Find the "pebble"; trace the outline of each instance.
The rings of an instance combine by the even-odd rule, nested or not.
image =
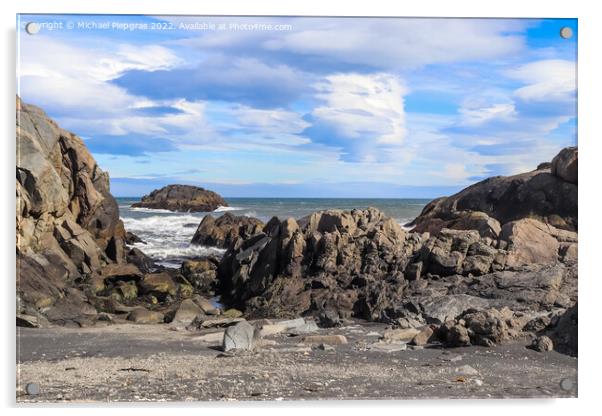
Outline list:
[[[463,365],[465,366],[458,367],[455,371],[460,374],[465,375],[475,375],[479,374],[478,370],[468,365]]]
[[[320,349],[324,351],[328,351],[330,352],[335,351],[335,348],[329,344],[321,343],[322,344],[318,345],[318,349]]]

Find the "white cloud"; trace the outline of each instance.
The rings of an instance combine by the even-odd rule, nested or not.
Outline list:
[[[177,41],[182,44],[195,45],[203,49],[210,48],[246,53],[250,50],[257,51],[257,45],[266,52],[280,52],[297,54],[296,60],[300,65],[306,56],[309,60],[318,57],[339,63],[364,65],[381,68],[412,68],[430,64],[445,63],[483,59],[494,59],[511,56],[526,48],[524,35],[518,34],[532,23],[525,20],[497,19],[478,19],[372,18],[258,18],[253,18],[253,23],[286,23],[292,26],[292,31],[223,31],[205,32],[200,36]],[[236,17],[207,19],[215,22],[234,22]],[[181,21],[182,17],[171,17],[172,21]]]
[[[78,47],[44,36],[22,36],[20,45],[19,72],[20,79],[18,92],[24,99],[60,114],[78,113],[80,117],[86,118],[86,114],[91,115],[124,113],[127,109],[137,107],[142,99],[131,95],[121,88],[108,82],[127,70],[142,69],[150,71],[172,67],[180,63],[179,58],[168,49],[155,45],[147,45],[135,46],[126,44],[114,45],[112,50],[90,47]]]
[[[407,93],[407,89],[399,78],[389,74],[382,73],[373,75],[347,74],[338,74],[329,76],[315,86],[318,92],[317,98],[323,100],[324,104],[315,108],[312,113],[313,117],[319,122],[327,125],[335,129],[339,135],[352,140],[371,141],[377,144],[384,144],[397,145],[402,143],[406,134],[403,96]]]
[[[574,100],[574,93],[576,90],[576,63],[572,61],[556,59],[549,59],[528,63],[517,68],[505,71],[505,75],[509,77],[523,82],[527,85],[516,90],[514,94],[516,97],[527,102],[568,101]]]
[[[103,81],[114,79],[126,70],[138,69],[150,71],[172,68],[182,62],[170,49],[157,45],[110,44],[110,47],[95,47],[89,44],[84,47],[60,41],[43,35],[32,37],[20,37],[20,72],[21,76],[39,76],[53,78],[82,78]]]
[[[493,120],[502,120],[509,121],[514,120],[517,114],[514,105],[510,103],[499,103],[484,107],[478,107],[474,108],[468,107],[460,107],[459,112],[461,119],[461,124],[471,126],[477,126]]]
[[[297,21],[292,24],[297,30],[290,33],[279,33],[277,37],[266,40],[262,45],[269,50],[279,50],[311,55],[321,55],[331,57],[343,62],[381,67],[396,68],[418,67],[426,64],[456,62],[465,60],[490,59],[512,55],[523,49],[525,45],[523,37],[516,34],[516,30],[524,28],[525,24],[517,21],[478,19],[381,19],[360,18],[356,19],[322,19],[319,25],[314,22],[307,22],[308,27],[304,27],[305,22]]]

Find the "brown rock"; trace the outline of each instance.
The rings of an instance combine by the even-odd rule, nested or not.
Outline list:
[[[246,239],[262,231],[264,225],[259,219],[243,216],[235,216],[228,212],[216,219],[210,215],[205,216],[199,225],[192,239],[191,244],[219,247],[220,248],[228,248],[238,237]]]
[[[385,330],[383,335],[383,339],[387,341],[410,341],[421,332],[419,329],[411,328],[407,328],[403,329],[389,329]]]
[[[455,228],[454,223],[463,222],[468,213],[481,212],[503,224],[525,218],[534,218],[560,228],[573,231],[577,231],[577,182],[576,178],[577,164],[577,148],[569,148],[561,151],[552,164],[552,171],[545,166],[533,171],[507,177],[500,176],[489,178],[470,186],[456,194],[431,201],[417,218],[409,224],[418,232],[429,232],[436,235],[442,228]]]
[[[577,147],[569,147],[564,149],[552,160],[551,167],[551,173],[556,176],[568,182],[576,185],[578,181],[578,151]]]
[[[303,337],[302,340],[304,343],[311,344],[319,344],[338,345],[347,344],[348,342],[344,335],[309,335]]]
[[[133,204],[132,207],[157,209],[164,209],[172,211],[185,212],[211,212],[221,206],[226,207],[228,206],[227,202],[220,196],[216,193],[200,187],[185,185],[169,185],[160,189],[152,191],[151,193],[142,197],[141,201]]]
[[[46,314],[52,314],[53,323],[85,326],[90,320],[85,301],[84,288],[76,286],[74,282],[91,281],[86,277],[97,275],[107,263],[121,263],[125,261],[123,236],[124,231],[116,202],[109,192],[109,179],[107,174],[100,169],[80,138],[62,129],[39,108],[24,103],[17,97],[16,137],[17,141],[16,182],[17,208],[16,212],[17,252],[17,294],[21,300],[19,307],[23,313],[37,309],[41,309],[40,320]],[[82,306],[80,317],[76,318],[78,305]]]
[[[186,299],[181,302],[176,311],[171,322],[173,323],[190,324],[198,315],[204,313],[201,309],[192,299]]]
[[[128,320],[138,324],[155,324],[164,322],[164,316],[162,313],[154,311],[139,307],[140,308],[136,308],[130,312],[127,318]]]
[[[426,327],[421,328],[419,333],[418,333],[414,336],[410,342],[410,344],[414,345],[421,346],[428,344],[434,333],[433,329],[429,326],[424,326]]]
[[[355,316],[368,319],[378,319],[387,307],[400,301],[403,289],[402,281],[406,263],[404,245],[406,234],[397,223],[374,208],[363,210],[342,211],[336,210],[315,213],[298,221],[291,219],[281,221],[274,217],[265,225],[263,232],[232,245],[224,256],[218,268],[219,285],[227,303],[244,307],[246,316],[253,317],[294,317],[310,311],[317,313],[327,310],[336,311],[341,318]]]
[[[101,275],[104,279],[108,281],[127,280],[132,280],[136,281],[142,279],[143,275],[141,271],[133,264],[110,264],[101,269]]]
[[[439,336],[443,341],[446,346],[453,347],[469,346],[471,343],[470,337],[468,331],[465,326],[458,323],[455,320],[444,322],[444,324],[438,329]]]
[[[168,273],[165,272],[153,273],[145,275],[143,279],[138,283],[143,293],[158,294],[176,296],[178,292],[178,288],[176,284]]]
[[[214,306],[210,301],[210,300],[199,295],[194,295],[192,299],[202,311],[204,313],[208,315],[219,315],[220,313],[220,309]]]
[[[556,232],[555,227],[549,225],[533,219],[524,219],[504,224],[500,238],[508,242],[508,255],[505,263],[510,266],[516,266],[526,264],[546,264],[558,262],[559,241],[553,236]]]
[[[548,352],[553,350],[554,349],[554,345],[552,340],[547,336],[540,336],[533,340],[533,341],[530,347],[532,349],[539,352]]]

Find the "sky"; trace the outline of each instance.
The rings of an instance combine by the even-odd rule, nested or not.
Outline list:
[[[24,101],[41,107],[64,128],[80,135],[103,170],[109,171],[114,196],[140,196],[156,188],[175,183],[200,185],[229,197],[434,197],[450,194],[486,177],[525,172],[550,159],[563,147],[577,145],[576,85],[577,19],[474,19],[154,16],[19,15],[18,20],[18,92]],[[40,32],[30,36],[24,29],[27,23],[36,22]],[[560,28],[571,27],[573,38],[562,39]]]

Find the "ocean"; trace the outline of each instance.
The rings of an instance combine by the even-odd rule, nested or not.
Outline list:
[[[221,207],[210,213],[177,213],[163,210],[140,208],[131,208],[131,204],[140,200],[140,198],[122,198],[117,198],[121,217],[127,230],[139,236],[146,244],[138,243],[133,246],[139,248],[158,263],[168,267],[179,267],[185,259],[211,254],[221,255],[225,251],[215,248],[191,245],[190,241],[203,217],[207,215],[219,216],[227,212],[234,214],[255,217],[265,222],[274,216],[284,219],[290,217],[298,219],[316,211],[331,209],[350,210],[356,208],[376,207],[394,219],[402,226],[416,217],[430,200],[426,199],[351,199],[301,198],[225,198],[230,207]]]

